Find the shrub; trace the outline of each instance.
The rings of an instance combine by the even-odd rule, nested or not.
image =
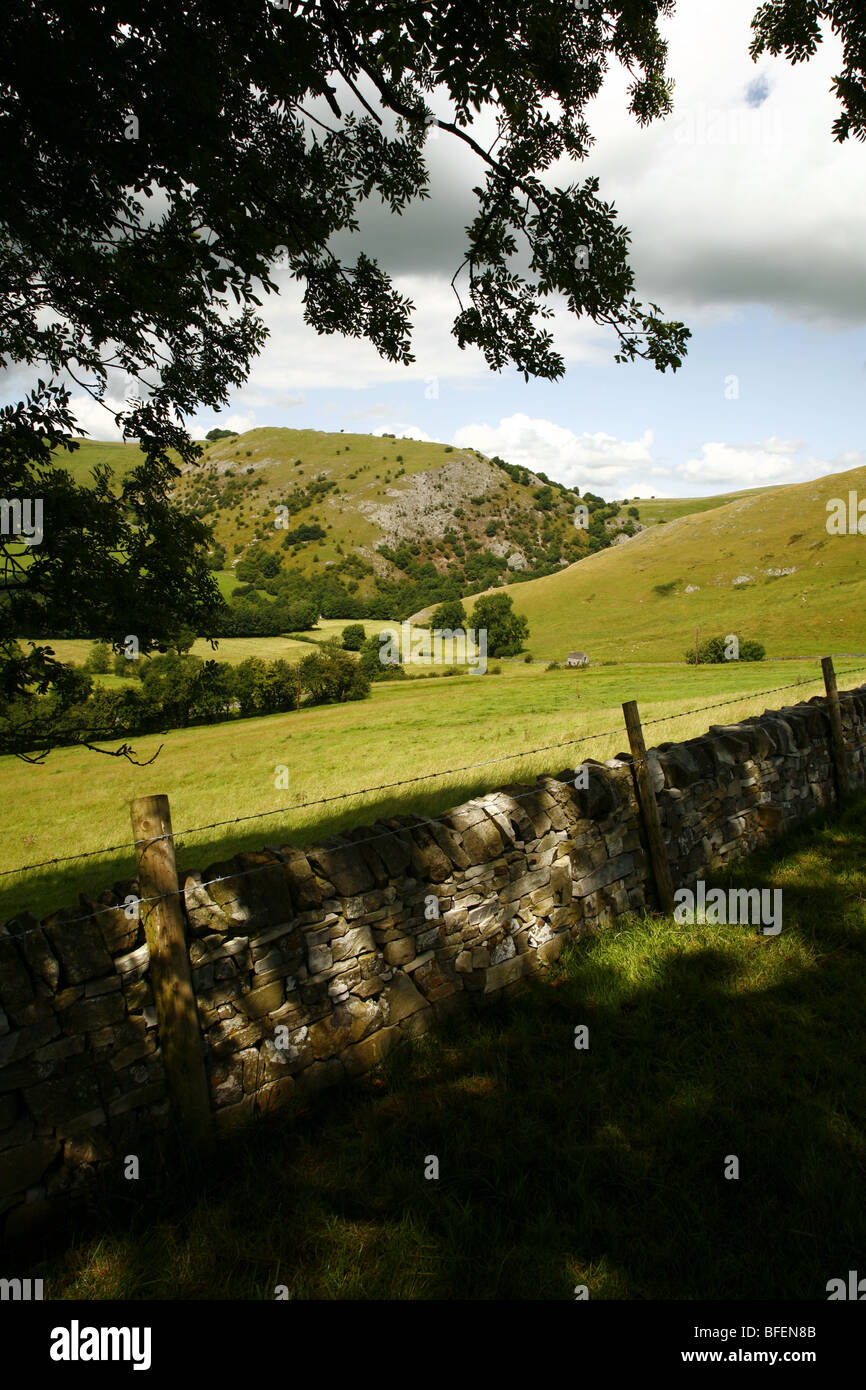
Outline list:
[[[341,633],[342,641],[342,649],[349,651],[360,651],[366,639],[364,626],[360,623],[356,623],[345,626]]]
[[[84,661],[82,670],[91,674],[106,674],[110,671],[111,656],[110,649],[107,643],[101,642],[94,645]]]
[[[447,630],[456,631],[465,630],[467,620],[465,610],[460,599],[445,600],[435,609],[430,621],[431,630],[443,631]]]
[[[726,641],[724,637],[719,636],[708,639],[698,647],[698,664],[723,664],[729,659],[726,655]],[[765,658],[765,646],[754,639],[744,639],[739,642],[739,661],[759,661]],[[695,650],[692,646],[685,654],[686,663],[695,665]]]
[[[765,659],[766,652],[763,644],[754,639],[745,639],[740,643],[739,654],[740,661],[759,661]]]
[[[560,669],[560,663],[556,660],[549,662],[545,669],[549,671],[552,670],[556,670]]]

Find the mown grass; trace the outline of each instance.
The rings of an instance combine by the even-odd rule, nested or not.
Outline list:
[[[784,930],[775,938],[748,927],[678,926],[668,919],[634,918],[570,945],[559,964],[481,1013],[451,1017],[392,1055],[361,1083],[311,1097],[221,1144],[218,1162],[175,1170],[169,1186],[148,1166],[134,1189],[39,1264],[49,1298],[272,1299],[279,1284],[295,1299],[571,1299],[581,1283],[593,1299],[826,1299],[826,1282],[861,1266],[866,1240],[866,1038],[866,798],[861,797],[841,819],[815,823],[717,882],[783,889]],[[572,1045],[578,1023],[589,1027],[589,1050]],[[439,1159],[439,1180],[423,1177],[429,1155]],[[723,1177],[729,1155],[739,1158],[739,1179]]]
[[[202,868],[237,851],[272,844],[310,844],[342,828],[405,812],[433,816],[483,791],[577,765],[584,757],[607,758],[627,747],[620,703],[637,698],[650,745],[703,733],[711,723],[726,723],[824,691],[817,662],[756,663],[696,668],[623,664],[577,672],[502,662],[500,674],[453,676],[375,684],[370,700],[183,729],[130,740],[139,758],[146,761],[164,744],[155,763],[142,767],[74,747],[56,749],[42,766],[31,766],[11,757],[0,759],[0,870],[113,846],[129,846],[58,866],[0,878],[0,921],[24,909],[40,914],[77,903],[79,891],[93,892],[135,875],[128,804],[136,796],[163,793],[169,795],[181,869]],[[179,832],[245,816],[262,818],[183,836]],[[809,683],[772,696],[750,694],[800,680]],[[275,788],[279,766],[289,767],[289,791]],[[858,683],[866,673],[845,679],[840,662],[840,689]],[[718,710],[682,713],[722,701],[731,701]],[[407,783],[378,792],[362,792],[388,783]],[[301,804],[337,796],[343,799],[306,807]],[[486,765],[463,772],[449,772],[480,762]],[[548,749],[526,757],[520,750]]]

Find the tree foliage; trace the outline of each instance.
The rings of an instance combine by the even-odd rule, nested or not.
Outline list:
[[[513,598],[506,594],[494,594],[480,596],[473,607],[472,623],[476,631],[487,630],[487,655],[493,657],[515,656],[524,646],[529,634],[529,625],[526,617],[513,611]]]
[[[618,362],[644,358],[661,371],[681,365],[689,330],[635,299],[628,234],[590,176],[560,188],[548,175],[556,161],[584,161],[594,142],[585,114],[613,64],[629,71],[628,108],[640,126],[672,110],[659,20],[672,14],[675,0],[499,0],[280,0],[190,0],[180,3],[6,0],[0,58],[0,365],[34,382],[24,399],[0,411],[0,496],[44,503],[44,536],[38,545],[0,534],[0,692],[8,698],[62,682],[61,663],[40,639],[88,624],[90,636],[117,646],[134,633],[143,652],[160,650],[179,625],[208,636],[221,605],[206,560],[208,530],[171,501],[178,468],[200,457],[185,421],[202,406],[220,410],[244,381],[267,333],[257,311],[284,271],[303,287],[304,320],[316,330],[368,340],[389,362],[410,363],[412,307],[368,249],[345,263],[332,248],[337,234],[358,232],[362,202],[376,196],[395,216],[429,193],[425,146],[431,126],[473,154],[480,174],[462,264],[456,268],[454,334],[460,347],[477,346],[493,371],[513,363],[526,377],[560,378],[565,366],[545,325],[555,302],[614,330]],[[845,66],[835,85],[844,111],[834,128],[838,139],[864,136],[863,15],[856,0],[769,0],[757,13],[751,55],[782,52],[796,63],[816,51],[822,18],[841,36]],[[100,468],[91,488],[73,481],[57,460],[76,446],[70,386],[109,410],[125,439],[141,441],[143,463],[117,484]],[[481,140],[473,122],[480,113],[494,116],[496,140]],[[347,598],[327,600],[349,618]]]
[[[444,631],[449,630],[455,632],[465,630],[467,621],[464,605],[460,599],[447,600],[436,607],[430,619],[430,626],[433,631],[439,630]]]
[[[319,331],[368,339],[388,361],[411,362],[411,304],[367,251],[344,265],[330,246],[336,233],[357,231],[359,204],[375,194],[395,215],[429,194],[424,147],[432,124],[474,153],[482,175],[459,278],[454,332],[460,346],[477,345],[494,370],[513,362],[525,375],[560,376],[564,365],[543,325],[552,295],[563,295],[571,311],[615,328],[621,361],[643,355],[661,370],[679,365],[688,331],[636,303],[627,258],[628,235],[590,177],[565,188],[551,187],[544,173],[560,157],[584,158],[592,142],[583,112],[615,60],[630,67],[630,109],[640,124],[671,109],[657,20],[673,2],[604,4],[587,14],[569,0],[507,0],[502,5],[311,0],[236,5],[200,0],[181,5],[60,3],[46,7],[8,0],[0,62],[0,366],[40,370],[46,379],[0,419],[0,492],[44,500],[46,533],[39,549],[1,536],[0,684],[7,695],[48,684],[58,664],[45,646],[22,651],[17,638],[60,631],[87,612],[91,635],[115,645],[134,632],[143,651],[159,649],[167,629],[181,623],[207,635],[217,597],[204,557],[206,534],[198,519],[182,517],[169,495],[178,467],[199,457],[184,421],[201,406],[219,409],[244,379],[266,333],[257,311],[278,267],[303,284],[305,320]],[[70,384],[110,410],[125,439],[140,439],[144,462],[117,488],[102,471],[91,488],[74,484],[54,459],[75,446]],[[494,111],[499,135],[492,150],[476,138],[471,122],[482,110]],[[427,103],[435,89],[438,117]]]
[[[764,645],[755,639],[739,639],[736,649],[728,637],[716,636],[699,643],[697,652],[698,664],[723,664],[728,661],[737,660],[747,662],[764,660],[766,652]],[[693,646],[685,652],[686,663],[696,665],[695,647]],[[732,653],[737,650],[736,658]]]
[[[841,105],[841,112],[832,125],[834,139],[843,143],[852,133],[858,141],[866,140],[866,11],[861,0],[769,0],[758,7],[752,22],[753,37],[749,54],[755,60],[763,54],[782,55],[795,65],[814,56],[823,38],[822,23],[841,41],[843,69],[833,79],[832,88]]]
[[[362,623],[348,624],[342,630],[341,639],[343,650],[359,652],[365,640],[365,629]]]

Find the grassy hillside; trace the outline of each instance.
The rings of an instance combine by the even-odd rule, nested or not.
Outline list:
[[[770,494],[777,490],[776,486],[746,489],[729,493],[703,497],[641,498],[629,499],[629,504],[638,507],[641,521],[648,525],[654,525],[720,507],[734,501]]]
[[[117,477],[121,477],[142,460],[141,451],[137,443],[109,442],[86,439],[78,439],[79,448],[71,453],[61,450],[56,451],[55,461],[65,467],[80,485],[91,481],[93,467],[98,464],[108,464]]]
[[[725,505],[650,528],[623,545],[595,555],[558,573],[506,589],[529,620],[533,655],[561,659],[572,649],[585,650],[593,660],[682,660],[685,649],[694,643],[696,626],[703,638],[731,633],[761,640],[772,657],[866,652],[866,536],[827,534],[827,500],[846,497],[850,488],[866,496],[866,467],[811,482],[762,490]]]
[[[184,467],[174,489],[179,504],[211,526],[222,594],[229,599],[236,584],[234,568],[253,545],[279,557],[283,576],[290,572],[298,583],[326,579],[348,595],[367,599],[378,594],[383,612],[407,615],[418,603],[406,602],[405,588],[425,584],[432,599],[436,580],[450,579],[453,593],[475,592],[516,572],[542,576],[610,542],[602,522],[608,514],[600,500],[595,536],[573,524],[579,494],[530,470],[487,459],[476,451],[382,436],[265,427],[208,443],[197,465]],[[86,481],[94,464],[105,461],[121,475],[139,456],[137,446],[88,441],[72,456],[57,454],[79,481]]]
[[[531,623],[530,649],[537,659],[563,659],[570,649],[587,650],[593,660],[680,661],[699,627],[702,637],[732,633],[764,641],[769,655],[778,657],[866,651],[866,538],[826,534],[826,499],[866,491],[866,469],[856,469],[811,483],[744,490],[716,497],[645,500],[636,504],[647,529],[629,540],[589,555],[589,536],[573,526],[576,495],[527,471],[501,466],[477,453],[435,443],[319,431],[260,429],[210,443],[199,467],[185,469],[177,487],[179,499],[207,521],[227,558],[217,580],[226,599],[239,587],[234,565],[254,542],[275,553],[300,594],[315,575],[331,575],[345,593],[365,601],[378,593],[379,611],[398,618],[424,576],[450,576],[463,595],[503,582]],[[89,442],[74,458],[78,474],[100,459],[122,468],[137,446]],[[287,509],[289,532],[274,525],[279,506]]]

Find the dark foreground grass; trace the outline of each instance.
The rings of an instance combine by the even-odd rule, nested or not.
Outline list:
[[[322,1093],[223,1143],[213,1161],[164,1185],[146,1170],[122,1203],[41,1263],[47,1298],[273,1298],[279,1284],[295,1299],[396,1298],[571,1299],[581,1283],[593,1299],[826,1299],[826,1281],[862,1267],[866,1254],[866,908],[866,800],[862,799],[841,820],[813,825],[770,853],[743,862],[731,883],[783,888],[784,930],[774,939],[745,926],[676,926],[671,920],[636,919],[572,946],[558,966],[477,1015],[450,1018],[391,1057],[359,1086]],[[578,1024],[589,1026],[589,1050],[573,1046]],[[739,1180],[723,1176],[729,1155],[739,1158]],[[430,1155],[439,1159],[439,1180],[423,1176]]]

